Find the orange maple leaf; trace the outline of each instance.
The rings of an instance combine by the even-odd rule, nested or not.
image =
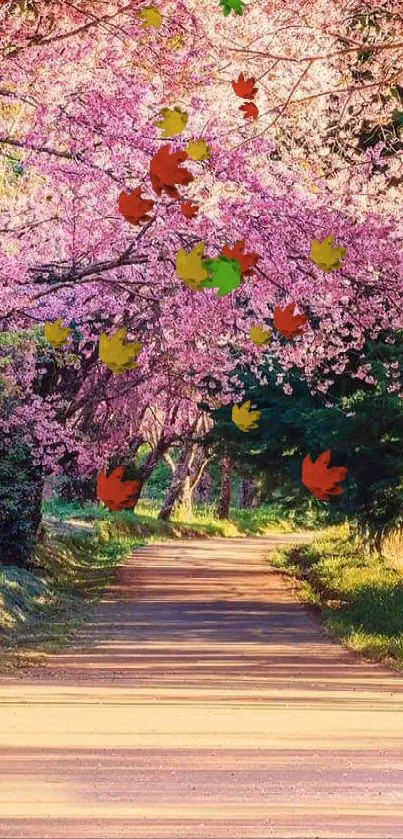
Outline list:
[[[231,83],[234,91],[236,95],[242,98],[247,99],[253,99],[258,91],[258,88],[254,87],[256,79],[252,77],[246,80],[243,73],[240,73],[237,80],[232,80]]]
[[[146,214],[151,210],[154,205],[154,201],[141,198],[141,194],[142,186],[137,187],[129,194],[123,191],[120,193],[118,205],[120,213],[132,224],[137,225],[149,221],[152,217]]]
[[[155,153],[150,162],[150,176],[152,185],[155,192],[160,195],[164,189],[169,197],[177,199],[179,194],[174,184],[188,185],[194,179],[193,175],[186,169],[181,169],[179,165],[189,158],[185,151],[174,152],[170,152],[170,145],[166,144]]]
[[[306,455],[302,463],[302,482],[317,499],[327,501],[330,496],[343,494],[344,489],[335,485],[346,478],[348,469],[345,467],[328,467],[331,456],[331,450],[327,450],[318,456],[315,462],[312,461],[309,455]]]
[[[231,259],[236,259],[239,261],[241,268],[241,273],[246,276],[254,274],[252,268],[260,258],[256,252],[244,253],[245,244],[245,240],[240,240],[235,243],[235,245],[231,248],[226,245],[222,248],[221,254]]]
[[[296,303],[291,303],[283,309],[278,306],[275,307],[273,315],[273,323],[276,329],[286,338],[292,338],[302,333],[304,326],[308,319],[305,314],[298,315],[294,314]]]
[[[103,470],[99,473],[97,479],[97,497],[110,509],[114,511],[119,511],[128,508],[133,508],[137,501],[137,497],[139,493],[140,484],[137,480],[129,481],[122,481],[123,471],[123,466],[118,466],[108,478]]]
[[[247,102],[240,106],[239,110],[243,112],[244,119],[257,119],[259,115],[259,111],[255,103],[251,102]]]
[[[193,217],[197,215],[199,209],[198,205],[193,203],[189,199],[188,201],[182,202],[180,206],[180,210],[183,215],[188,219],[192,219]]]

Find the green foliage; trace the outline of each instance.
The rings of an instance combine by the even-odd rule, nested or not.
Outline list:
[[[32,558],[30,571],[12,566],[0,570],[0,666],[2,670],[21,665],[25,666],[59,647],[67,644],[70,631],[86,618],[87,612],[86,602],[96,600],[103,590],[112,580],[115,566],[124,555],[138,544],[123,533],[117,532],[112,539],[104,540],[96,534],[75,532],[72,526],[66,525],[62,535],[48,532]]]
[[[232,9],[236,15],[243,15],[243,9],[244,5],[243,0],[220,0],[220,6],[222,7],[223,13],[226,18],[230,13]]]
[[[12,566],[0,569],[0,629],[4,630],[13,627],[18,623],[24,624],[33,620],[38,612],[44,604],[55,605],[57,598],[54,590],[51,585],[44,580],[40,579],[28,570]]]
[[[5,450],[0,450],[0,562],[4,564],[24,565],[28,563],[36,542],[36,528],[38,523],[36,514],[38,494],[42,489],[38,484],[38,475],[32,461],[29,449],[22,443],[15,442],[11,449]]]
[[[270,556],[270,564],[293,575],[302,582],[301,596],[321,609],[324,625],[330,634],[342,640],[351,649],[362,652],[377,660],[384,660],[403,670],[403,581],[400,573],[386,565],[382,557],[375,553],[370,554],[363,551],[346,528],[340,526],[329,530],[309,545],[280,549]]]
[[[22,176],[24,172],[24,168],[19,158],[17,157],[6,155],[4,159],[6,163],[10,168],[13,173],[17,178]]]
[[[164,497],[170,486],[172,475],[171,471],[165,461],[162,458],[157,464],[148,480],[145,484],[142,494],[143,498],[161,501]]]
[[[290,370],[287,382],[294,388],[290,397],[276,383],[277,370],[274,363],[262,369],[269,383],[262,387],[246,369],[236,371],[246,384],[246,396],[261,412],[259,427],[245,435],[231,420],[231,405],[214,411],[215,426],[208,438],[221,454],[227,453],[240,470],[247,468],[260,477],[270,500],[276,498],[306,516],[313,516],[324,523],[336,523],[348,519],[355,522],[361,534],[376,549],[387,534],[403,525],[403,401],[389,390],[393,377],[389,365],[395,363],[395,371],[403,370],[403,337],[396,334],[394,344],[388,344],[386,333],[382,341],[368,342],[364,358],[374,376],[379,376],[379,384],[375,386],[344,375],[337,378],[326,396],[311,393],[297,370]],[[317,501],[301,483],[301,467],[304,456],[308,454],[314,459],[328,448],[332,454],[331,466],[348,466],[348,475],[342,485],[344,492],[329,503]],[[358,360],[351,358],[348,374],[357,369]]]
[[[300,520],[297,514],[287,509],[280,503],[248,509],[231,508],[229,521],[217,521],[215,506],[202,505],[196,506],[192,516],[182,509],[175,510],[171,521],[163,521],[157,518],[160,505],[152,500],[142,498],[134,510],[128,510],[117,513],[109,511],[101,504],[88,504],[81,506],[76,503],[65,503],[56,498],[43,502],[43,510],[46,515],[60,521],[68,521],[74,519],[81,521],[94,521],[94,530],[101,539],[106,540],[119,533],[137,539],[149,541],[155,539],[188,537],[219,536],[262,535],[273,531],[290,532],[302,525],[306,528],[319,526],[312,515],[310,526],[304,517]]]
[[[73,518],[86,521],[90,521],[98,519],[102,519],[105,515],[105,507],[99,503],[86,503],[82,504],[78,501],[66,501],[57,496],[53,496],[43,501],[42,505],[43,513],[50,517],[60,521],[65,521]]]

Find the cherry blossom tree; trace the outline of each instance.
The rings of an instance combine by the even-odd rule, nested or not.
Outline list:
[[[365,102],[373,89],[379,97],[398,82],[401,18],[389,5],[386,36],[365,41],[375,85],[358,80],[343,91],[343,78],[363,52],[363,41],[354,29],[358,5],[313,3],[287,5],[287,16],[278,4],[247,8],[242,16],[223,18],[219,5],[209,1],[200,11],[193,2],[160,3],[161,29],[144,29],[137,3],[41,3],[37,0],[24,8],[10,1],[0,9],[8,28],[0,54],[0,140],[5,188],[0,196],[0,325],[7,339],[0,346],[2,368],[0,429],[5,447],[20,433],[30,447],[39,471],[56,474],[73,462],[84,476],[104,467],[110,458],[131,459],[143,441],[150,442],[150,454],[141,476],[145,481],[156,462],[178,441],[185,447],[174,485],[182,491],[201,426],[209,428],[203,405],[230,404],[243,396],[242,383],[232,371],[242,363],[263,379],[261,360],[282,366],[277,382],[292,397],[286,371],[296,365],[312,389],[327,393],[335,375],[347,368],[347,350],[357,353],[356,377],[371,381],[364,350],[366,338],[402,328],[402,232],[399,215],[388,194],[375,204],[371,178],[382,157],[379,148],[360,161],[345,162],[347,140],[329,151],[327,135],[334,107],[348,109],[350,101]],[[204,241],[206,258],[214,258],[240,241],[259,259],[235,291],[220,298],[212,289],[190,290],[176,273],[176,253]],[[155,193],[150,177],[150,161],[163,144],[178,152],[201,137],[209,147],[209,158],[184,162],[193,179],[179,190],[179,198]],[[124,328],[142,347],[136,368],[117,376],[98,359],[98,336]],[[242,71],[257,77],[259,119],[252,124],[240,116],[239,104],[230,82]],[[326,273],[311,261],[311,243],[331,235],[347,252],[341,268]],[[149,220],[136,227],[118,211],[118,196],[140,186],[142,196],[154,202]],[[293,303],[308,317],[302,334],[288,341],[273,326],[274,308]],[[156,123],[163,108],[177,106],[189,115],[180,135],[163,139]],[[68,346],[54,350],[43,336],[43,324],[59,319],[72,330]],[[269,346],[258,349],[250,339],[250,328],[261,322],[274,331]],[[314,192],[301,178],[301,162],[313,167],[318,156],[323,160]],[[200,205],[197,215],[188,221],[179,210],[184,198]],[[402,382],[395,375],[390,386],[400,392]]]

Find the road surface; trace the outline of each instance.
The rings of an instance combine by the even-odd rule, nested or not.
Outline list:
[[[264,558],[275,545],[290,541],[289,535],[260,539],[176,541],[139,549],[119,571],[115,584],[91,613],[91,617],[70,648],[50,658],[45,665],[0,680],[0,839],[123,839],[265,839],[269,837],[304,839],[403,838],[403,677],[366,662],[331,642],[320,629],[317,620],[293,596],[289,582],[268,568]]]

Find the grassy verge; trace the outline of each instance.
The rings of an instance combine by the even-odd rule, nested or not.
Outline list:
[[[130,531],[132,535],[149,540],[163,538],[216,536],[233,537],[270,534],[274,529],[278,532],[294,532],[301,524],[288,515],[277,504],[253,509],[231,509],[230,519],[221,521],[216,518],[213,506],[196,507],[192,516],[180,509],[175,512],[169,522],[158,520],[159,505],[155,502],[141,499],[134,511],[125,511],[121,513],[111,513],[103,505],[89,503],[82,506],[77,503],[65,503],[56,498],[44,503],[44,513],[48,516],[60,521],[75,519],[83,521],[105,521]]]
[[[346,525],[329,529],[309,545],[280,549],[270,556],[270,564],[301,581],[299,591],[301,599],[314,605],[320,609],[324,626],[331,636],[341,640],[348,648],[377,661],[381,661],[398,670],[403,670],[403,580],[400,572],[387,566],[379,555],[370,556],[355,546]]]
[[[49,653],[66,645],[72,632],[85,620],[89,607],[113,578],[114,568],[121,558],[136,545],[135,541],[118,532],[112,537],[103,535],[96,529],[94,533],[74,532],[73,528],[66,527],[63,534],[47,532],[37,550],[29,571],[13,566],[5,566],[0,569],[0,669],[4,671],[39,662]]]

